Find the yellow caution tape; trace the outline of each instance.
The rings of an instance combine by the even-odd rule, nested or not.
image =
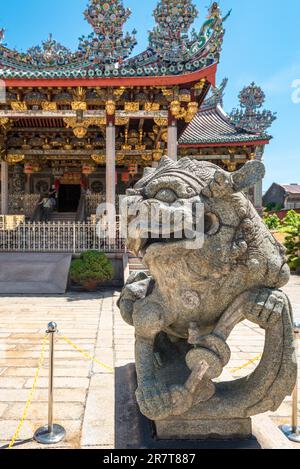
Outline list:
[[[110,371],[110,372],[114,372],[114,369],[111,367],[101,362],[97,359],[93,357],[87,352],[84,350],[80,348],[75,344],[68,338],[65,336],[61,335],[60,337],[64,340],[77,351],[82,354],[85,358],[93,362]]]
[[[249,361],[243,365],[239,367],[232,369],[231,368],[231,373],[236,373],[236,372],[245,368],[249,366],[257,361],[261,359],[262,355],[260,355],[256,357]]]
[[[48,337],[48,335],[45,335],[43,341],[42,345],[42,349],[40,357],[33,384],[27,401],[22,415],[16,430],[14,434],[8,447],[8,449],[12,449],[15,443],[15,442],[19,435],[20,431],[27,416],[29,408],[31,404],[37,384],[38,378],[39,378],[40,370],[43,364],[45,355],[46,345]]]
[[[249,361],[243,365],[239,367],[231,369],[231,373],[236,373],[236,372],[249,366],[257,361],[261,359],[262,355],[258,355],[258,356]],[[299,337],[295,337],[298,339],[300,339],[300,335]]]

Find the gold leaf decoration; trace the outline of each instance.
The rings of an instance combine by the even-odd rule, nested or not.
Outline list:
[[[139,102],[127,102],[124,104],[124,108],[125,112],[138,112],[139,110],[139,106],[140,106]]]
[[[0,118],[0,126],[4,126],[2,127],[8,126],[6,125],[10,123],[8,122],[10,122],[8,118]]]
[[[157,103],[146,102],[144,106],[144,110],[148,112],[159,111],[160,109],[160,105],[161,104]]]
[[[71,103],[72,110],[75,111],[86,111],[87,109],[87,103],[84,101],[75,101]]]
[[[106,118],[89,118],[85,119],[81,122],[76,118],[63,118],[64,122],[67,128],[72,128],[73,130],[74,135],[78,138],[83,138],[87,135],[88,129],[91,126],[102,126],[106,124]]]
[[[108,100],[106,103],[105,107],[107,115],[109,116],[113,116],[115,113],[116,109],[116,105],[115,101],[111,100]]]
[[[106,160],[106,158],[104,154],[95,154],[91,156],[91,159],[97,164],[105,164]]]
[[[6,157],[5,156],[5,161],[10,164],[16,164],[20,163],[25,160],[25,155],[21,154],[18,154],[8,153]]]
[[[42,108],[44,111],[52,112],[56,112],[57,110],[57,103],[48,101],[41,102]]]
[[[13,111],[27,111],[27,104],[25,102],[17,101],[12,101],[11,103],[11,107]]]
[[[84,88],[79,86],[79,87],[75,88],[77,89],[73,92],[74,101],[80,102],[85,101],[86,95],[86,90]]]
[[[168,124],[168,119],[166,118],[157,118],[155,119],[154,120],[155,124],[159,126],[160,127],[166,127]]]
[[[114,95],[117,99],[121,97],[124,93],[126,88],[125,87],[122,87],[115,89],[113,92]]]
[[[120,117],[116,117],[115,121],[115,125],[120,126],[124,126],[128,125],[129,121],[129,118]]]
[[[204,87],[206,83],[206,79],[201,79],[195,86],[195,90],[202,90]]]

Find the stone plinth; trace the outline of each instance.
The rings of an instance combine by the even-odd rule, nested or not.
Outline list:
[[[68,277],[72,255],[68,254],[52,254],[30,253],[0,253],[0,294],[61,294],[66,292]]]
[[[157,437],[162,440],[196,440],[209,439],[214,440],[227,439],[244,439],[251,438],[252,434],[251,418],[239,419],[227,419],[219,420],[215,419],[205,420],[185,420],[183,417],[179,419],[169,419],[161,421],[157,421],[155,424]]]

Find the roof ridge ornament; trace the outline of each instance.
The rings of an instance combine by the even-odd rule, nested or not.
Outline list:
[[[87,37],[83,36],[79,38],[80,42],[79,49],[90,62],[95,63],[103,63],[107,65],[113,65],[122,63],[125,59],[129,57],[137,43],[136,36],[137,31],[133,30],[131,36],[128,32],[124,35],[123,28],[124,24],[131,15],[131,10],[123,6],[123,0],[91,0],[83,15],[92,27],[94,31]]]
[[[72,54],[71,50],[59,43],[58,41],[54,40],[52,34],[49,34],[48,39],[44,41],[39,45],[32,47],[28,49],[26,54],[31,62],[39,66],[43,64],[48,65],[62,65],[70,61],[70,57]]]
[[[225,93],[225,90],[227,86],[228,82],[228,78],[224,78],[219,86],[212,86],[211,89],[211,95],[206,99],[201,107],[201,110],[205,110],[213,108],[216,108],[219,104],[223,109],[223,101]]]
[[[0,30],[0,45],[3,41],[5,36],[5,30],[6,29],[2,28]]]
[[[198,11],[191,0],[160,0],[153,14],[156,21],[157,25],[149,35],[149,39],[150,47],[162,58],[167,61],[180,61],[183,55],[185,55],[188,51],[190,41],[188,33],[191,26],[198,15]]]
[[[198,10],[191,0],[160,0],[154,13],[157,25],[149,34],[149,47],[157,56],[159,61],[169,64],[171,63],[181,67],[193,60],[195,65],[199,65],[205,55],[210,64],[217,63],[219,59],[225,31],[222,25],[230,15],[231,11],[223,18],[218,3],[214,1],[208,11],[207,18],[198,34],[194,28],[189,36],[189,29],[198,15]]]
[[[239,95],[240,109],[233,109],[230,115],[231,122],[237,127],[252,133],[265,134],[267,130],[277,118],[277,113],[273,113],[272,111],[266,110],[261,111],[260,109],[264,104],[266,96],[261,87],[257,86],[253,81],[249,86],[243,88]]]

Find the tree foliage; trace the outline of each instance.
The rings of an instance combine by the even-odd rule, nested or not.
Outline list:
[[[271,230],[275,230],[281,227],[281,222],[279,218],[276,214],[272,214],[274,215],[269,215],[265,216],[263,220],[267,227]]]
[[[263,220],[267,227],[271,230],[276,230],[286,235],[284,244],[287,249],[287,253],[289,265],[292,271],[296,271],[300,273],[300,214],[292,210],[287,213],[285,218],[281,221],[276,214],[270,215],[266,214],[263,219]]]
[[[299,271],[300,273],[300,214],[295,212],[294,210],[290,210],[283,221],[281,230],[287,234],[284,245],[287,249],[287,253],[289,260],[289,264],[292,270]]]

